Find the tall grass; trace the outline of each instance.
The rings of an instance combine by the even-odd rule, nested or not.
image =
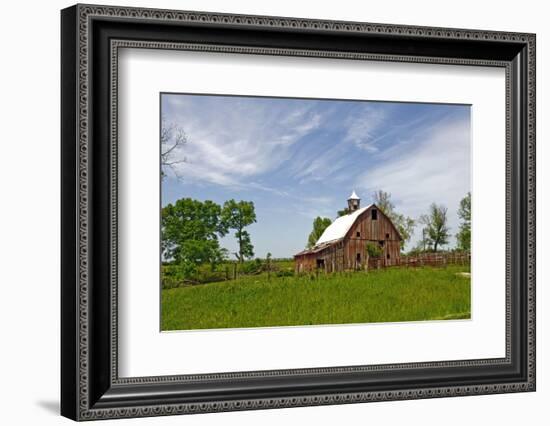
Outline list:
[[[444,268],[393,268],[370,271],[311,276],[272,277],[268,280],[266,275],[240,277],[234,281],[162,290],[161,330],[173,330],[330,324],[410,321],[470,318],[470,279],[456,273],[470,271],[467,266],[449,266]]]

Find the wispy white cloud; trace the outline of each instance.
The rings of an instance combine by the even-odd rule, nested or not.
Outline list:
[[[310,224],[317,216],[333,219],[336,213],[332,207],[332,200],[328,203],[316,201],[312,199],[310,200],[297,200],[292,202],[283,209],[283,212],[288,214],[289,210],[293,215],[295,214],[299,215],[309,220]]]
[[[174,123],[184,129],[188,137],[188,144],[181,147],[176,155],[187,158],[185,162],[179,163],[174,166],[177,175],[187,180],[233,187],[250,185],[252,178],[275,169],[291,156],[289,148],[303,137],[318,128],[322,122],[322,116],[311,108],[300,105],[292,106],[287,103],[267,102],[247,103],[234,98],[214,99],[200,98],[198,102],[182,102],[181,96],[172,96],[167,98],[164,110],[166,121]]]
[[[328,149],[311,152],[299,159],[294,159],[291,167],[294,178],[298,179],[301,184],[311,182],[322,181],[336,176],[338,172],[342,171],[349,160],[346,156],[346,147],[336,141],[333,145]]]
[[[298,178],[300,183],[321,182],[329,179],[334,182],[343,182],[349,179],[349,166],[355,157],[354,150],[359,149],[368,155],[382,152],[379,144],[386,136],[393,132],[387,108],[381,104],[357,104],[350,110],[348,115],[336,117],[332,117],[331,130],[338,130],[339,134],[331,146],[323,150],[319,150],[301,158],[293,160],[294,177]]]
[[[359,148],[371,153],[379,151],[376,141],[379,137],[378,133],[381,127],[385,125],[387,117],[387,113],[385,109],[373,107],[372,105],[364,105],[356,112],[347,118],[345,122],[346,132],[343,142],[351,142]]]
[[[391,193],[398,211],[415,218],[426,212],[432,202],[445,205],[448,209],[449,222],[453,235],[458,229],[457,209],[460,201],[471,189],[470,166],[470,127],[468,119],[451,120],[447,119],[430,127],[411,135],[410,138],[392,148],[391,156],[385,156],[384,161],[370,165],[370,169],[358,177],[357,186],[369,194],[376,190],[381,189]],[[417,235],[412,243],[419,239]]]

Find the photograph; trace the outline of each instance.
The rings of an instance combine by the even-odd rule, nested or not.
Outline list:
[[[350,420],[366,402],[369,418],[390,424],[424,418],[428,402],[438,420],[450,412],[471,414],[483,409],[508,425],[538,419],[546,394],[540,394],[541,367],[537,331],[537,302],[544,299],[537,291],[537,189],[545,188],[544,177],[537,183],[537,106],[537,76],[546,75],[538,48],[550,35],[542,15],[527,6],[507,10],[458,8],[450,15],[434,7],[390,7],[381,3],[348,10],[341,3],[326,11],[294,3],[288,8],[214,6],[186,10],[164,9],[162,4],[125,6],[86,4],[65,5],[53,25],[45,9],[32,24],[53,40],[51,52],[35,42],[34,64],[58,57],[50,73],[55,85],[21,75],[34,99],[58,100],[61,106],[35,116],[42,135],[60,135],[60,149],[50,149],[42,136],[30,148],[55,178],[50,197],[44,177],[18,173],[20,153],[5,156],[11,159],[13,191],[32,206],[5,210],[30,216],[22,227],[5,220],[24,247],[29,244],[20,231],[34,224],[56,233],[31,259],[14,245],[17,275],[45,293],[31,300],[41,327],[52,326],[58,337],[36,330],[37,322],[10,328],[29,343],[16,356],[35,353],[42,340],[57,343],[50,357],[36,365],[49,377],[37,376],[37,409],[53,411],[56,400],[61,416],[77,421],[154,417],[211,413],[206,419],[228,416],[267,424],[281,421],[274,409],[327,406],[310,412],[330,422]],[[15,121],[6,128],[19,137],[31,110],[19,84],[13,84]],[[49,265],[58,274],[61,291],[52,291],[45,279]],[[16,294],[6,298],[15,309],[9,316],[24,320]],[[36,206],[57,206],[51,218],[37,213]],[[49,324],[43,307],[61,309]],[[19,55],[12,68],[23,70],[28,55]],[[48,383],[54,394],[41,396],[40,386]],[[16,403],[14,416],[32,412]],[[471,418],[455,416],[456,424],[471,423]],[[25,150],[28,143],[5,146]],[[39,274],[29,281],[27,269]]]
[[[184,93],[161,93],[159,122],[161,199],[160,248],[161,330],[165,331],[455,320],[471,319],[471,105],[338,99],[320,99]]]

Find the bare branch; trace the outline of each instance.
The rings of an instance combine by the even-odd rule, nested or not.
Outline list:
[[[160,143],[161,141],[161,166],[169,168],[174,173],[178,179],[180,178],[174,165],[186,162],[186,157],[178,158],[177,154],[180,148],[188,142],[187,136],[184,130],[174,123],[167,123],[163,119],[161,126]],[[165,175],[163,171],[162,175],[163,179]]]

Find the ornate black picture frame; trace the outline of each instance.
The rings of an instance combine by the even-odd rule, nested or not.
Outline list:
[[[62,339],[61,414],[75,420],[84,420],[255,409],[529,391],[535,391],[535,34],[298,19],[86,5],[77,5],[61,11],[62,86],[61,154],[62,166],[62,267],[61,300]],[[120,47],[171,49],[368,60],[503,67],[506,72],[506,354],[505,358],[421,363],[351,366],[329,366],[325,368],[150,377],[119,378],[117,362],[117,124],[117,52]]]

